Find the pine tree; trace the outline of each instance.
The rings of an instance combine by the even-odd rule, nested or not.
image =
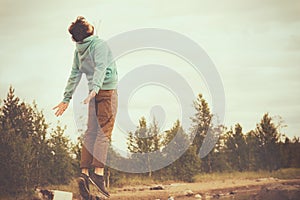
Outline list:
[[[204,139],[206,137],[207,133],[212,126],[211,122],[212,118],[212,115],[209,108],[208,104],[201,94],[199,94],[196,101],[194,101],[194,107],[196,111],[195,116],[191,118],[192,120],[192,124],[193,124],[191,129],[194,139],[192,144],[195,148],[196,149],[196,153],[199,154],[200,153],[200,149]]]
[[[225,142],[227,152],[228,160],[232,169],[240,171],[243,171],[247,169],[248,157],[246,140],[244,135],[242,132],[242,128],[240,124],[236,124],[235,127],[234,132],[232,129],[229,131],[227,133],[226,144]]]
[[[197,174],[200,169],[201,162],[199,157],[196,153],[196,150],[194,146],[189,146],[189,139],[187,134],[186,134],[183,129],[178,119],[174,125],[171,129],[165,132],[165,135],[162,143],[164,147],[162,150],[162,154],[166,157],[164,158],[173,162],[170,165],[161,170],[160,171],[160,179],[168,179],[186,181],[190,182],[193,181],[193,177]]]
[[[259,142],[259,160],[260,168],[264,169],[268,169],[270,171],[274,170],[279,168],[280,161],[279,144],[280,135],[278,132],[276,127],[268,113],[266,113],[259,124],[257,124],[255,134]]]
[[[147,125],[146,120],[143,116],[139,121],[139,125],[134,133],[130,132],[129,131],[128,143],[127,141],[128,149],[131,153],[135,153],[133,159],[137,162],[137,166],[140,165],[144,165],[142,164],[147,163],[147,168],[149,173],[149,177],[153,176],[152,175],[152,166],[153,166],[155,162],[155,157],[151,156],[151,152],[159,151],[161,146],[161,137],[157,123],[154,119],[152,124],[148,128]]]
[[[209,133],[210,135],[205,137],[209,137],[209,140],[206,140],[212,144],[208,145],[213,145],[211,150],[206,156],[201,159],[201,171],[206,173],[219,172],[226,170],[228,168],[224,151],[225,151],[224,146],[224,131],[226,128],[222,125],[217,125],[219,126],[211,127]]]
[[[292,141],[287,137],[285,137],[284,141],[280,141],[279,143],[280,149],[280,159],[281,157],[280,163],[280,167],[285,168],[287,168],[291,166],[293,153],[292,150],[291,145],[292,147]]]
[[[49,142],[47,138],[47,130],[49,126],[46,122],[43,112],[38,110],[37,105],[34,101],[32,108],[33,110],[33,117],[34,131],[32,139],[32,144],[33,148],[32,153],[34,155],[34,159],[32,163],[32,168],[35,170],[31,170],[31,176],[30,174],[31,179],[35,184],[36,185],[43,185],[47,184],[47,180],[51,175],[48,168],[50,157],[51,159],[51,151],[49,146]]]
[[[300,138],[298,137],[294,137],[292,140],[292,144],[291,142],[289,149],[290,147],[291,157],[291,162],[289,167],[298,168],[300,167],[300,153],[299,155],[300,149]]]
[[[65,137],[64,134],[66,127],[63,127],[63,128],[59,125],[57,125],[56,130],[55,128],[51,134],[51,137],[49,141],[51,152],[50,167],[51,165],[50,171],[52,178],[50,176],[50,178],[49,182],[53,184],[65,184],[69,183],[74,174],[72,163],[73,163],[73,160],[70,152],[71,146],[69,138]]]
[[[186,151],[188,146],[190,145],[188,136],[184,131],[181,125],[179,120],[177,120],[174,124],[172,128],[169,130],[165,131],[165,134],[162,141],[162,145],[164,148],[162,149],[162,153],[168,157],[168,159],[175,161],[178,156],[178,154],[182,154],[181,155]]]
[[[256,135],[255,131],[252,130],[248,132],[245,137],[246,143],[247,160],[248,160],[246,169],[251,171],[253,170],[255,171],[260,169],[261,168],[260,165],[259,157],[260,151],[260,143]]]
[[[1,168],[0,175],[0,179],[3,184],[0,184],[0,193],[4,192],[14,194],[28,190],[33,184],[29,178],[30,176],[31,164],[34,159],[34,155],[32,153],[33,146],[32,145],[32,137],[34,130],[33,126],[33,122],[32,109],[24,103],[20,102],[19,98],[14,95],[14,89],[10,86],[7,97],[4,101],[3,100],[4,104],[1,110],[0,122],[1,126],[0,131],[0,159],[2,163]]]
[[[0,194],[7,194],[14,195],[32,190],[34,186],[50,184],[56,183],[59,184],[65,183],[72,178],[73,170],[70,166],[74,162],[70,155],[69,148],[69,141],[63,135],[64,130],[58,127],[48,139],[47,134],[48,125],[45,120],[43,112],[38,110],[36,103],[30,105],[20,101],[14,94],[14,90],[11,86],[7,96],[0,108],[0,158],[1,162],[0,181]]]
[[[202,158],[201,167],[202,172],[213,172],[214,170],[219,171],[226,169],[225,158],[222,154],[222,149],[224,145],[222,143],[219,137],[223,132],[224,127],[221,125],[212,124],[213,114],[211,114],[208,104],[201,94],[199,94],[197,99],[194,103],[194,107],[196,111],[195,115],[191,118],[192,120],[192,126],[191,131],[193,139],[192,146],[196,149],[196,153]]]
[[[215,127],[214,126],[213,131],[212,131],[215,137],[216,142],[213,149],[208,155],[207,158],[208,156],[211,160],[211,167],[210,172],[222,172],[227,170],[231,168],[230,167],[228,164],[226,154],[225,139],[225,135],[226,127],[222,125],[219,125]]]

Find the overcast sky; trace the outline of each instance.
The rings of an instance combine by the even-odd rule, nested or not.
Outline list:
[[[226,97],[226,118],[224,122],[228,127],[240,122],[245,132],[255,128],[265,112],[269,112],[271,116],[281,116],[287,126],[282,131],[291,137],[300,135],[300,77],[300,1],[296,0],[251,1],[229,0],[220,1],[214,0],[204,1],[200,0],[174,1],[139,0],[125,1],[110,0],[105,1],[95,0],[78,1],[72,0],[32,1],[0,0],[1,4],[0,9],[1,44],[0,55],[0,95],[1,99],[5,98],[10,84],[14,87],[18,96],[27,102],[36,101],[39,108],[44,110],[47,121],[55,125],[58,120],[67,125],[67,132],[73,139],[78,136],[74,119],[74,111],[71,106],[62,118],[56,118],[51,108],[61,101],[64,88],[71,68],[74,45],[67,30],[68,26],[78,15],[82,15],[97,26],[101,38],[108,39],[117,34],[139,28],[152,27],[172,30],[185,35],[199,44],[206,52],[214,63],[222,79]],[[119,69],[120,79],[137,66],[153,63],[168,64],[181,73],[189,81],[195,93],[203,93],[210,103],[209,91],[205,87],[202,79],[192,78],[194,73],[181,66],[186,65],[179,59],[162,52],[145,51],[131,54],[123,57],[117,62]],[[165,114],[167,118],[161,129],[168,129],[179,116],[180,112],[171,108],[176,100],[171,93],[165,92],[161,88],[153,86],[140,91],[136,91],[129,104],[129,112],[132,120],[136,122],[142,115],[149,117],[149,111],[152,106],[160,103],[162,107],[166,106]],[[115,142],[121,139],[118,135],[120,130],[116,128],[113,133]],[[159,101],[155,98],[148,98],[152,95],[160,95]]]

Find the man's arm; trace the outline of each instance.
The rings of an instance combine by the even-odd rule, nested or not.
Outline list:
[[[63,102],[68,103],[69,103],[76,88],[80,81],[82,74],[79,69],[79,60],[77,51],[75,51],[74,56],[73,64],[72,68],[71,73],[68,80],[67,85],[64,92],[64,97]]]
[[[53,110],[56,110],[55,115],[58,116],[62,115],[67,108],[70,100],[71,100],[73,94],[81,78],[82,74],[79,70],[79,62],[77,53],[75,51],[72,69],[67,84],[66,89],[65,87],[64,97],[63,101],[53,108]]]
[[[95,69],[92,82],[94,88],[91,90],[97,94],[101,88],[103,84],[104,78],[105,80],[106,70],[109,64],[108,61],[108,54],[110,50],[106,43],[106,42],[100,42],[95,45],[94,58],[95,65]]]

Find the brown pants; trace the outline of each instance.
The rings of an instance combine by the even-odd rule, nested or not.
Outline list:
[[[81,155],[81,161],[80,168],[87,168],[96,167],[103,168],[105,165],[107,154],[108,149],[111,137],[117,111],[118,97],[116,90],[100,90],[94,99],[91,100],[89,104],[88,115],[88,120],[87,129],[84,135],[83,141],[83,145]]]

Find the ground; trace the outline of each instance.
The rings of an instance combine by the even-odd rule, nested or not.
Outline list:
[[[200,199],[205,200],[209,199],[213,200],[216,199],[227,200],[231,199],[240,200],[300,200],[300,168],[290,168],[288,169],[281,169],[273,172],[265,171],[241,172],[204,173],[195,176],[193,183],[178,182],[172,181],[167,181],[161,182],[149,177],[140,175],[124,177],[117,182],[113,183],[111,188],[109,188],[111,195],[110,200],[173,200],[187,200]],[[81,200],[78,191],[76,177],[68,185],[59,185],[47,186],[41,189],[67,191],[73,193],[73,200]],[[32,200],[35,198],[27,195],[19,195],[15,197],[0,197],[0,200]],[[163,190],[151,190],[149,189],[155,187]]]
[[[171,195],[175,200],[210,199],[221,199],[225,200],[230,199],[236,199],[240,200],[245,199],[260,200],[258,199],[269,200],[300,200],[300,180],[299,178],[283,180],[275,178],[259,178],[261,179],[245,180],[239,180],[231,179],[220,181],[212,181],[192,183],[174,183],[161,185],[164,190],[149,190],[156,185],[148,186],[125,187],[114,190],[111,194],[110,200],[154,200],[158,199],[163,200],[167,200]]]

